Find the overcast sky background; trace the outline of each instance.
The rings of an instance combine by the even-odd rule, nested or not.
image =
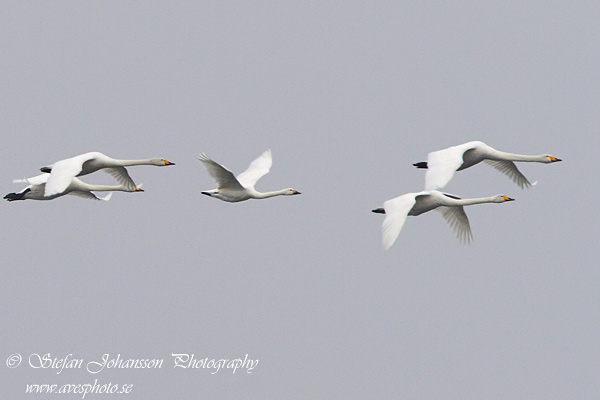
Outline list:
[[[326,2],[94,2],[3,2],[0,17],[0,123],[3,195],[24,188],[11,179],[37,175],[39,167],[92,150],[123,159],[162,157],[177,164],[173,167],[131,166],[129,175],[144,185],[145,193],[115,193],[109,203],[68,196],[47,202],[27,201],[0,204],[2,252],[0,374],[2,398],[25,398],[25,383],[133,383],[130,396],[91,395],[85,398],[270,398],[539,399],[594,398],[600,391],[600,285],[598,240],[600,60],[600,7],[597,2]],[[410,164],[426,160],[427,152],[478,139],[500,150],[525,154],[549,153],[565,160],[555,165],[519,164],[521,171],[538,186],[524,191],[494,169],[483,164],[456,174],[445,190],[465,198],[507,194],[516,202],[468,207],[475,242],[463,247],[437,212],[409,218],[394,246],[385,253],[381,247],[381,216],[370,212],[389,198],[423,189],[424,173]],[[256,184],[261,191],[293,187],[303,195],[229,204],[199,194],[215,185],[196,157],[202,151],[237,174],[268,147],[273,153],[273,170]],[[4,362],[12,353],[35,353],[97,361],[106,353],[124,358],[165,358],[162,370],[114,370],[92,375],[83,370],[8,369]],[[251,358],[260,360],[253,373],[173,369],[171,353],[194,353],[199,358]],[[110,175],[100,172],[81,178],[86,182],[112,184]]]

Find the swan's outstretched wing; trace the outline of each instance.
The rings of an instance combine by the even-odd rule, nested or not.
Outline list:
[[[101,200],[108,201],[112,195],[112,191],[106,196],[102,198],[97,196],[93,193],[89,191],[87,191],[75,190],[68,193],[70,195],[72,195],[87,199],[94,200]]]
[[[528,188],[532,186],[526,177],[519,171],[514,162],[510,161],[502,160],[504,161],[496,160],[492,160],[486,159],[485,162],[489,165],[508,176],[509,178],[523,189]]]
[[[237,177],[237,179],[242,186],[246,188],[253,188],[258,180],[263,176],[269,172],[272,165],[272,158],[270,150],[266,150],[257,158],[251,163],[247,170],[241,173]]]
[[[136,186],[125,167],[112,167],[102,169],[111,175],[128,190],[135,190]]]
[[[53,164],[51,172],[46,183],[44,195],[47,197],[55,194],[59,194],[65,191],[70,184],[73,178],[82,171],[83,162],[88,161],[80,157],[71,158],[59,161]]]
[[[463,153],[473,147],[464,145],[454,146],[449,148],[429,153],[427,163],[427,170],[425,176],[425,190],[433,190],[442,188],[450,181],[454,173],[463,163]]]
[[[113,192],[109,192],[106,196],[102,197],[98,196],[95,196],[99,199],[97,200],[105,201],[109,201],[112,196]]]
[[[240,183],[235,177],[232,172],[222,166],[208,157],[204,152],[198,158],[203,164],[208,172],[215,181],[217,185],[220,190],[224,189],[233,190],[245,190]]]
[[[442,215],[442,216],[454,232],[456,236],[461,243],[469,243],[472,239],[472,234],[469,221],[463,206],[451,207],[441,206],[436,208]]]
[[[383,247],[386,251],[392,246],[399,234],[405,222],[409,212],[416,202],[414,194],[406,194],[384,202],[384,208],[386,216],[382,224],[382,241]]]

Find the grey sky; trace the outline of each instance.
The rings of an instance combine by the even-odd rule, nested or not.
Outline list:
[[[222,2],[62,2],[4,2],[0,16],[2,195],[23,188],[11,179],[37,175],[39,167],[88,151],[100,151],[114,158],[163,157],[178,164],[170,168],[131,167],[131,177],[144,185],[145,193],[115,193],[108,204],[69,196],[48,202],[28,201],[1,204],[2,242],[0,393],[10,399],[26,398],[25,383],[134,383],[130,396],[98,395],[88,398],[271,398],[540,399],[593,398],[600,390],[598,228],[598,106],[600,99],[600,6],[595,2],[352,2],[348,3]],[[437,212],[409,218],[392,249],[381,250],[381,216],[369,212],[391,197],[422,190],[425,175],[410,164],[426,160],[427,152],[478,139],[500,150],[526,154],[550,153],[565,160],[555,165],[519,164],[521,171],[538,186],[525,191],[485,164],[457,173],[445,190],[466,198],[502,193],[517,199],[514,203],[472,206],[467,210],[474,235],[473,245],[461,246]],[[258,182],[257,190],[298,189],[303,195],[229,204],[199,194],[215,185],[196,158],[202,151],[238,174],[267,147],[273,151],[273,170]],[[97,361],[106,353],[124,358],[162,358],[170,365],[159,370],[114,370],[93,376],[83,370],[56,372],[26,367],[7,369],[5,361],[12,353],[66,355]],[[260,362],[251,374],[172,369],[170,353],[194,353],[199,358],[255,358]],[[81,178],[88,183],[113,183],[110,175],[98,172]]]

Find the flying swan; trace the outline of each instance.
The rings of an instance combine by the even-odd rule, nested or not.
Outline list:
[[[451,179],[455,171],[460,171],[484,161],[496,169],[505,174],[518,185],[523,188],[532,186],[527,179],[517,168],[513,161],[549,163],[563,161],[549,154],[537,155],[522,155],[498,151],[482,142],[478,141],[473,141],[467,143],[451,147],[441,150],[429,153],[427,162],[420,162],[412,164],[418,168],[428,169],[425,176],[425,190],[434,190],[444,187]]]
[[[232,172],[216,162],[203,153],[198,157],[210,175],[215,181],[219,188],[201,192],[203,194],[228,202],[238,202],[250,199],[262,199],[282,195],[296,195],[301,193],[291,188],[283,189],[278,191],[266,192],[257,192],[254,188],[256,182],[270,170],[272,163],[271,151],[267,150],[251,163],[247,170],[235,177]]]
[[[30,185],[19,192],[7,194],[4,198],[9,201],[24,200],[30,199],[33,200],[51,200],[64,195],[70,194],[89,199],[108,201],[112,195],[112,191],[135,192],[142,192],[143,190],[138,187],[132,188],[122,184],[117,186],[97,185],[88,184],[82,181],[77,178],[73,177],[66,189],[59,193],[48,196],[45,195],[45,189],[50,176],[47,172],[31,178],[14,180],[15,183],[24,182]],[[111,191],[106,197],[98,197],[91,191]]]
[[[165,166],[176,165],[164,159],[158,158],[135,160],[120,160],[111,158],[99,152],[90,152],[70,158],[58,161],[52,165],[41,168],[40,170],[50,174],[45,185],[44,195],[48,197],[61,193],[68,188],[74,177],[85,175],[95,172],[101,169],[109,173],[120,183],[129,189],[129,191],[135,191],[136,186],[124,167],[131,166],[144,165]]]
[[[433,190],[414,193],[408,193],[384,202],[383,208],[375,209],[371,212],[387,214],[382,224],[382,241],[384,250],[388,250],[396,240],[408,216],[416,216],[434,209],[441,212],[442,216],[454,231],[460,242],[469,243],[472,238],[472,234],[468,218],[464,210],[464,206],[469,205],[487,203],[502,203],[515,200],[504,195],[499,195],[480,198],[464,199],[437,191]]]

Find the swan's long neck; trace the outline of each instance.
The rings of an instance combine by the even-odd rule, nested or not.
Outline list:
[[[253,197],[256,199],[261,199],[273,197],[281,195],[283,195],[287,193],[287,189],[282,189],[282,190],[266,192],[257,192],[253,193]]]
[[[148,165],[154,165],[153,161],[150,159],[140,159],[138,160],[115,160],[120,165],[125,167],[129,166]]]
[[[451,201],[454,205],[464,206],[478,204],[489,203],[496,202],[496,198],[497,197],[494,196],[490,197],[475,198],[467,199],[450,199]]]
[[[83,184],[82,187],[83,189],[91,191],[121,191],[125,192],[130,191],[123,185],[114,186],[104,185]]]
[[[529,162],[541,162],[545,160],[546,156],[544,155],[523,155],[517,154],[498,151],[496,150],[492,155],[491,159],[504,160],[512,161]]]

